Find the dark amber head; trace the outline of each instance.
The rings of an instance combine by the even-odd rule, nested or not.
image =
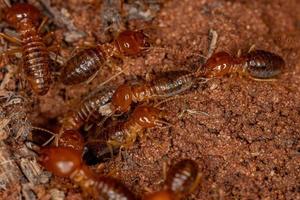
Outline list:
[[[134,111],[132,114],[132,119],[133,119],[140,125],[145,128],[150,128],[155,126],[157,121],[161,116],[160,115],[161,111],[159,109],[149,106],[138,106]]]
[[[23,3],[17,3],[19,4],[15,4],[11,7],[7,9],[5,14],[5,18],[8,23],[13,26],[17,26],[21,21],[29,21],[32,23],[37,23],[40,18],[41,14],[39,10],[35,7],[29,4]]]
[[[81,152],[80,152],[69,147],[47,147],[42,149],[41,148],[39,160],[40,164],[44,166],[47,170],[53,173],[54,175],[62,177],[69,177],[75,170],[80,168],[82,163],[81,158]]]
[[[127,112],[130,108],[130,106],[132,102],[132,94],[130,85],[124,84],[120,86],[116,89],[116,90],[112,97],[112,104],[115,110],[121,112]]]
[[[214,54],[207,60],[207,61],[204,66],[204,73],[206,77],[220,77],[230,72],[230,68],[234,63],[234,58],[229,54],[225,52],[219,52]]]
[[[128,56],[132,56],[136,55],[150,47],[149,38],[141,31],[133,31],[127,30],[122,32],[121,32],[117,38],[116,41],[118,48],[122,54]]]

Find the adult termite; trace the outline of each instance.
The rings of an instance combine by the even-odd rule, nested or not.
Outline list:
[[[128,119],[125,121],[118,122],[112,125],[105,128],[100,127],[95,131],[94,135],[89,136],[85,146],[87,148],[87,152],[93,153],[96,158],[98,158],[102,156],[104,148],[100,148],[98,148],[98,144],[103,146],[104,143],[108,148],[111,153],[122,147],[127,148],[131,147],[136,140],[137,136],[143,137],[143,133],[144,129],[163,125],[169,123],[163,121],[164,116],[166,115],[165,111],[160,110],[152,106],[139,105],[141,106],[137,106]]]
[[[194,191],[198,185],[200,181],[200,174],[198,170],[198,166],[196,162],[192,160],[188,159],[184,159],[175,164],[169,171],[167,175],[167,179],[165,182],[164,189],[162,190],[146,196],[143,200],[176,200],[185,199],[187,195]]]
[[[110,60],[114,57],[133,56],[137,55],[151,46],[148,41],[148,37],[141,31],[133,31],[127,30],[120,33],[115,40],[111,43],[103,44],[99,44],[94,47],[83,50],[78,53],[69,59],[65,64],[62,70],[61,75],[62,82],[66,85],[71,85],[78,84],[87,80],[98,72],[105,63]]]
[[[21,46],[20,48],[16,48],[8,50],[2,54],[3,57],[14,54],[20,52],[22,53],[23,65],[23,69],[26,77],[31,86],[35,93],[39,95],[45,95],[48,91],[50,87],[51,81],[51,75],[49,69],[49,52],[43,40],[40,34],[42,28],[46,21],[47,20],[43,20],[39,27],[37,26],[39,21],[41,18],[41,14],[38,9],[33,6],[29,4],[23,3],[18,3],[4,10],[4,17],[7,23],[15,28],[20,34],[20,39],[13,37],[7,35],[3,33],[0,33],[0,37],[4,38],[11,42],[15,43]]]
[[[81,152],[69,147],[45,147],[37,151],[39,155],[39,161],[47,170],[51,172],[55,175],[61,177],[65,177],[69,178],[76,184],[82,188],[83,194],[87,197],[91,197],[96,199],[115,200],[132,200],[136,199],[133,193],[122,183],[118,180],[114,178],[106,176],[98,176],[85,165],[81,158]]]
[[[203,68],[204,70],[204,76],[210,78],[221,77],[227,74],[237,73],[248,77],[252,79],[263,80],[272,78],[278,76],[282,71],[285,65],[285,61],[278,55],[267,51],[261,50],[254,50],[240,56],[233,56],[223,51],[215,53],[208,59]]]
[[[112,112],[126,112],[129,110],[132,103],[140,102],[144,102],[150,100],[161,99],[173,96],[181,93],[187,90],[197,83],[201,80],[204,82],[208,80],[202,77],[201,78],[201,73],[197,70],[196,72],[182,71],[171,71],[162,73],[151,81],[138,84],[123,84],[117,88],[112,98],[111,107]]]

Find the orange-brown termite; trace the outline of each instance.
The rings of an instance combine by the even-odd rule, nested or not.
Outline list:
[[[47,170],[51,172],[55,175],[61,177],[65,177],[69,178],[76,184],[80,186],[86,197],[97,199],[112,200],[132,200],[136,199],[133,193],[124,185],[118,180],[114,178],[106,176],[100,176],[95,174],[89,167],[85,165],[81,158],[81,152],[69,147],[46,147],[38,150],[39,156],[39,161]]]
[[[48,91],[50,87],[51,79],[49,68],[49,53],[47,48],[39,32],[44,22],[43,22],[39,28],[37,27],[38,23],[41,18],[41,14],[38,9],[33,6],[29,4],[23,3],[18,3],[20,4],[15,4],[11,7],[4,10],[4,17],[8,24],[14,27],[20,34],[20,39],[5,35],[4,33],[0,33],[0,37],[2,37],[8,40],[21,46],[21,48],[11,49],[4,52],[3,56],[13,54],[20,52],[22,53],[23,65],[23,69],[26,77],[31,86],[35,93],[39,95],[45,95]]]
[[[99,71],[104,64],[112,58],[117,57],[121,58],[124,56],[133,56],[137,55],[148,48],[150,45],[148,42],[148,37],[141,31],[133,31],[127,30],[120,33],[118,37],[111,43],[104,44],[100,44],[92,48],[89,48],[79,52],[68,60],[62,70],[61,77],[62,81],[65,85],[69,85],[78,84],[87,80]]]
[[[112,98],[111,107],[112,112],[126,112],[129,110],[132,103],[140,102],[144,102],[149,100],[160,99],[170,97],[181,93],[187,90],[192,86],[202,79],[205,81],[198,72],[198,71],[193,73],[186,71],[170,71],[161,74],[153,79],[152,81],[139,84],[124,84],[118,87],[115,92]]]
[[[246,76],[253,79],[260,79],[260,80],[272,78],[278,76],[282,71],[285,65],[284,60],[278,55],[267,51],[261,50],[255,50],[245,54],[238,57],[233,56],[223,51],[214,54],[209,58],[204,66],[204,76],[211,78],[216,77],[221,77],[227,74],[238,73]]]
[[[101,145],[106,144],[111,153],[117,149],[122,148],[120,147],[128,148],[132,146],[138,136],[142,137],[143,132],[146,128],[150,128],[163,125],[161,124],[168,124],[162,120],[166,113],[152,106],[147,106],[141,105],[137,106],[130,116],[126,121],[117,122],[117,123],[111,126],[104,128],[100,127],[101,129],[95,131],[95,134],[89,137],[87,142],[85,146],[90,152],[92,151],[95,156],[99,158],[102,154],[103,148],[97,148],[97,144]]]
[[[146,200],[176,200],[185,199],[187,195],[194,191],[198,185],[200,181],[200,175],[198,171],[198,166],[196,162],[192,160],[186,159],[184,159],[179,162],[172,167],[167,176],[167,180],[165,181],[165,185],[163,190],[154,193],[149,195],[144,198]]]

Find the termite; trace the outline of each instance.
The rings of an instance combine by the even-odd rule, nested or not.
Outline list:
[[[117,122],[117,123],[111,126],[105,128],[99,127],[102,129],[96,131],[94,135],[89,137],[87,142],[85,146],[89,151],[93,151],[96,157],[98,157],[98,155],[102,155],[103,151],[97,152],[100,149],[94,144],[99,144],[101,145],[106,144],[111,153],[117,149],[123,148],[127,148],[131,147],[136,140],[137,136],[143,137],[142,136],[144,129],[153,127],[160,126],[167,123],[162,120],[166,114],[165,112],[156,108],[152,106],[147,106],[141,105],[137,106],[130,116],[126,121]],[[100,150],[104,150],[101,147]]]
[[[58,139],[58,146],[63,147],[69,147],[82,152],[84,149],[84,140],[79,131],[75,130],[64,130],[64,131]]]
[[[129,110],[132,103],[140,102],[144,102],[149,100],[160,99],[170,97],[183,92],[190,88],[200,80],[202,79],[198,71],[192,73],[188,71],[171,71],[163,73],[159,76],[149,82],[138,84],[124,84],[118,87],[113,95],[111,105],[111,110],[114,112],[126,112]]]
[[[233,56],[223,51],[213,54],[207,61],[204,66],[204,76],[210,78],[217,77],[221,77],[227,74],[237,73],[253,79],[258,79],[260,80],[272,78],[278,76],[282,71],[285,65],[284,59],[278,55],[267,51],[261,50],[255,50],[250,52],[239,57]]]
[[[184,159],[175,164],[168,173],[164,188],[162,191],[156,192],[145,197],[144,199],[147,200],[176,200],[185,199],[187,195],[194,191],[198,185],[200,181],[200,174],[198,170],[198,166],[196,162],[192,160],[186,159]]]
[[[114,178],[106,176],[98,176],[87,167],[84,163],[81,158],[81,152],[69,147],[46,147],[38,150],[39,156],[39,161],[47,170],[51,172],[55,175],[61,177],[65,177],[69,178],[76,184],[80,186],[85,195],[96,199],[115,200],[132,200],[136,199],[133,193],[122,183],[118,180]]]
[[[39,95],[45,95],[48,91],[50,87],[51,79],[49,68],[49,53],[47,48],[40,34],[41,27],[43,26],[45,22],[42,22],[38,28],[37,25],[41,18],[41,14],[38,9],[33,6],[29,4],[23,3],[18,3],[20,4],[15,4],[11,7],[4,10],[4,17],[8,24],[14,27],[20,34],[20,39],[16,38],[0,33],[0,36],[8,40],[21,46],[21,48],[15,48],[7,51],[2,55],[9,55],[14,54],[20,52],[22,53],[23,65],[24,72],[27,79],[35,93]]]
[[[62,70],[61,76],[62,82],[66,85],[71,85],[78,84],[87,80],[98,72],[105,63],[110,60],[114,57],[133,56],[137,55],[151,46],[148,41],[148,37],[141,31],[133,31],[127,30],[120,33],[118,37],[111,43],[104,44],[100,44],[92,48],[89,48],[79,52],[68,60]]]
[[[82,125],[92,118],[95,117],[93,118],[99,119],[102,115],[104,111],[100,110],[105,108],[105,107],[111,101],[112,96],[115,91],[115,87],[108,87],[93,93],[89,95],[85,98],[80,103],[76,105],[75,109],[67,113],[62,120],[62,131],[67,130],[75,130],[79,129]],[[107,112],[110,113],[110,111]]]

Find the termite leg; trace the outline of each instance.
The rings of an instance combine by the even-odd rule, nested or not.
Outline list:
[[[87,49],[96,47],[96,45],[94,44],[86,44],[82,45],[74,47],[74,48],[71,52],[71,54],[70,52],[71,57],[75,56],[77,52],[78,53],[80,51]]]
[[[252,44],[249,49],[248,52],[249,53],[255,50],[255,46],[256,48],[255,44]]]
[[[48,32],[44,37],[43,35],[43,40],[46,45],[50,45],[53,41],[54,40],[56,39],[55,34],[52,30],[51,32]],[[50,43],[49,40],[49,39],[51,39]]]
[[[197,187],[200,183],[202,175],[199,171],[197,175],[197,176],[194,182],[189,191],[189,193],[190,193],[194,192]]]
[[[21,40],[18,39],[18,38],[11,36],[7,35],[4,33],[0,33],[0,37],[1,37],[9,41],[10,42],[20,45],[22,44]]]
[[[262,79],[260,78],[255,78],[251,76],[247,76],[248,78],[255,81],[266,82],[273,82],[279,80],[275,78],[273,78]]]
[[[252,44],[249,49],[247,53],[249,53],[255,49],[255,44]],[[238,58],[241,57],[242,53],[241,49],[239,49],[237,53],[237,56]]]
[[[89,78],[87,78],[89,79],[84,82],[86,85],[87,85],[95,79],[98,74],[100,69],[98,70]]]
[[[15,55],[17,53],[21,53],[22,51],[22,49],[20,48],[15,48],[6,50],[2,53],[1,52],[0,60],[0,64],[2,61],[3,60],[7,57],[11,55]]]
[[[167,168],[168,165],[166,160],[164,160],[163,163],[163,169],[162,167],[163,174],[163,178],[165,182],[167,179],[167,170],[168,166]]]
[[[41,33],[42,28],[43,28],[48,20],[48,17],[46,16],[44,17],[43,18],[43,19],[37,30],[39,34],[40,33]]]

